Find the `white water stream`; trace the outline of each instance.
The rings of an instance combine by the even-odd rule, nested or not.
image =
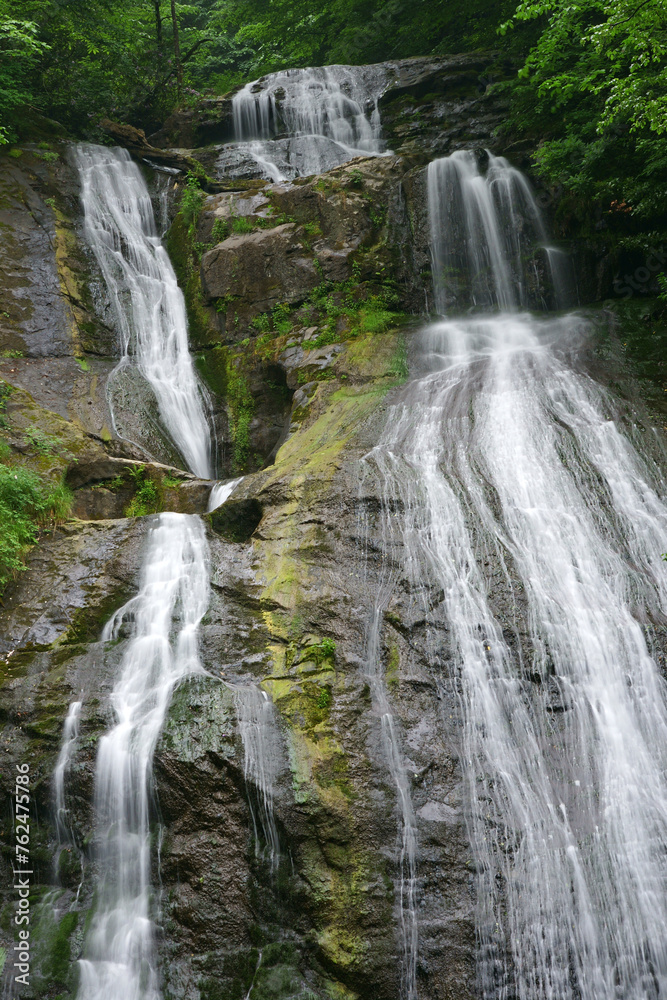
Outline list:
[[[452,248],[484,277],[479,302],[504,312],[443,321],[425,331],[423,349],[427,374],[411,383],[390,413],[382,440],[368,457],[382,472],[387,509],[404,511],[393,528],[405,549],[405,574],[431,581],[431,593],[441,592],[449,628],[438,640],[448,673],[459,679],[465,728],[463,755],[469,793],[470,836],[477,875],[480,994],[489,1000],[655,1000],[667,996],[667,716],[665,684],[653,654],[654,627],[664,628],[667,599],[667,566],[661,558],[667,536],[666,487],[651,449],[652,432],[636,433],[621,424],[613,397],[572,364],[585,324],[576,314],[552,319],[506,311],[523,301],[521,290],[529,278],[512,252],[518,212],[532,221],[536,239],[541,235],[529,192],[500,160],[491,161],[491,177],[481,178],[470,156],[457,154],[429,170],[437,301],[446,304],[451,232],[438,228],[449,213],[464,240]]]
[[[383,151],[378,101],[387,84],[386,74],[382,67],[331,66],[280,71],[248,84],[233,97],[234,130],[238,145],[224,149],[221,162],[233,173],[235,157],[240,161],[248,157],[256,162],[263,175],[274,182],[324,172],[357,156],[380,155]]]
[[[163,424],[190,471],[203,478],[211,478],[211,445],[206,396],[197,378],[189,351],[185,302],[168,255],[157,233],[151,200],[141,171],[125,150],[84,144],[77,146],[75,155],[81,181],[85,234],[100,266],[110,298],[121,341],[121,368],[133,360],[152,388]]]
[[[62,844],[70,840],[71,832],[65,797],[65,781],[76,745],[78,736],[80,712],[82,704],[79,700],[71,703],[64,723],[61,746],[54,771],[53,780],[53,789],[55,808],[56,830],[58,842]]]
[[[159,994],[151,913],[150,801],[153,753],[176,685],[186,677],[204,673],[198,654],[197,630],[209,602],[208,549],[203,525],[199,517],[170,513],[161,514],[149,535],[138,594],[112,616],[103,633],[103,640],[115,639],[128,626],[133,635],[125,650],[111,698],[116,724],[100,739],[95,778],[95,841],[98,869],[95,909],[85,941],[78,1000],[157,1000]]]
[[[279,759],[278,748],[275,744],[275,725],[273,704],[266,693],[254,686],[232,688],[244,750],[244,772],[252,821],[256,856],[260,857],[262,840],[264,842],[270,868],[273,872],[278,866],[280,858],[280,846],[273,804],[273,796]],[[251,791],[252,785],[257,792]]]

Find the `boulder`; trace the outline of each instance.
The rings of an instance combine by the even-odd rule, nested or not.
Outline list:
[[[237,315],[249,319],[271,309],[280,302],[295,304],[303,301],[321,280],[311,257],[305,249],[300,233],[294,224],[287,223],[273,229],[247,234],[232,236],[206,253],[202,258],[201,271],[202,290],[208,301],[219,298],[239,299]]]

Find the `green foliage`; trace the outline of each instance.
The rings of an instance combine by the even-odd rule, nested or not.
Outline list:
[[[270,330],[271,322],[270,317],[268,313],[264,313],[252,319],[252,325],[259,333],[264,334]]]
[[[162,498],[155,482],[150,478],[147,468],[141,464],[128,469],[128,473],[135,486],[135,494],[125,510],[125,517],[139,517],[159,512],[162,507]]]
[[[255,229],[253,222],[248,218],[241,216],[232,216],[230,219],[231,228],[234,233],[244,234],[253,232]]]
[[[71,493],[62,485],[55,485],[22,466],[0,465],[0,591],[5,587],[9,579],[16,573],[24,569],[24,558],[30,548],[37,540],[41,529],[65,519],[69,514],[71,506]]]
[[[273,308],[273,321],[275,330],[281,335],[285,335],[292,331],[294,325],[290,315],[291,311],[290,307],[288,303],[280,303]]]
[[[43,431],[37,425],[29,425],[24,432],[26,438],[36,452],[42,455],[53,455],[58,453],[62,446],[62,443],[58,437],[47,433]]]
[[[38,25],[33,20],[12,16],[12,7],[0,0],[0,145],[10,142],[16,138],[15,119],[21,107],[32,102],[33,98],[32,78],[38,59],[47,52],[49,46],[38,38]]]
[[[213,244],[217,244],[227,239],[229,235],[229,226],[227,220],[220,218],[216,218],[213,225],[211,233],[211,241]]]
[[[204,194],[201,188],[199,180],[195,175],[189,174],[182,194],[180,203],[179,210],[188,228],[189,233],[193,234],[199,218],[203,204]]]
[[[241,357],[228,362],[226,393],[228,409],[233,440],[233,453],[232,464],[235,471],[244,471],[248,462],[250,451],[249,426],[255,410],[255,402],[251,392],[248,380],[244,370]]]
[[[529,21],[542,28],[511,90],[513,101],[511,123],[514,130],[541,139],[537,154],[538,167],[545,178],[586,199],[596,198],[613,216],[616,205],[626,204],[637,217],[664,213],[667,194],[667,152],[658,137],[667,132],[667,37],[664,31],[664,5],[661,0],[567,0],[523,0],[512,19],[500,26],[504,34]]]
[[[417,0],[407,5],[401,0],[331,0],[326,4],[312,0],[217,0],[215,25],[230,38],[240,53],[246,46],[253,53],[246,63],[247,52],[235,64],[248,66],[252,75],[293,66],[320,65],[334,62],[359,63],[379,61],[395,57],[428,54],[432,52],[453,52],[496,44],[495,31],[499,18],[510,16],[513,6],[505,0],[493,5],[486,0],[472,0],[466,5],[452,4],[446,0]]]

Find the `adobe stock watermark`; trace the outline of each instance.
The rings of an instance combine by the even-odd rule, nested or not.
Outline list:
[[[13,867],[13,887],[17,895],[15,910],[13,921],[18,931],[18,941],[13,947],[13,980],[17,983],[28,987],[30,972],[30,877],[33,873],[30,864],[30,838],[29,815],[30,795],[29,764],[17,764],[15,780],[15,855]]]

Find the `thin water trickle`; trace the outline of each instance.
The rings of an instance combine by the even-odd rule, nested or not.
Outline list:
[[[506,312],[447,320],[430,327],[423,336],[423,363],[429,373],[411,383],[390,411],[382,440],[367,458],[381,473],[387,506],[405,513],[389,522],[386,546],[400,541],[406,553],[404,573],[416,583],[426,578],[443,593],[448,623],[444,654],[459,680],[465,733],[462,751],[469,796],[469,829],[477,873],[479,986],[485,1000],[514,996],[525,1000],[656,1000],[667,995],[667,711],[665,685],[646,639],[658,640],[657,632],[637,619],[661,621],[667,602],[667,567],[661,558],[667,535],[667,487],[650,452],[649,437],[637,441],[618,420],[614,397],[571,364],[584,323],[576,314],[553,318]],[[537,207],[525,206],[529,193],[513,176],[495,177],[503,198],[481,188],[491,182],[475,176],[469,156],[455,155],[430,170],[430,205],[435,264],[459,256],[465,269],[486,268],[480,300],[504,308],[521,305],[523,273],[513,251],[508,218],[534,219]],[[436,268],[436,290],[442,310],[447,306],[446,280]],[[448,219],[458,219],[458,242],[438,228]],[[499,174],[511,167],[495,162]]]
[[[95,777],[95,845],[97,861],[96,905],[84,944],[78,1000],[159,1000],[151,903],[149,810],[153,754],[176,685],[186,677],[204,673],[198,654],[198,628],[209,602],[208,549],[203,524],[198,517],[172,513],[161,513],[148,538],[138,594],[112,616],[104,630],[103,639],[117,638],[121,627],[131,625],[133,636],[126,647],[111,697],[116,723],[100,740]]]
[[[185,302],[168,255],[157,233],[151,199],[141,172],[125,150],[83,144],[76,147],[75,156],[81,180],[85,235],[96,257],[106,283],[121,341],[121,368],[133,359],[153,390],[163,425],[191,472],[203,478],[211,478],[211,441],[205,393],[196,375],[189,351]]]
[[[65,780],[78,739],[80,713],[82,705],[81,701],[71,702],[64,724],[61,746],[54,771],[53,780],[53,791],[55,808],[56,832],[58,843],[63,844],[71,840],[71,831],[65,797]]]
[[[264,842],[271,870],[278,868],[280,857],[280,845],[273,805],[274,793],[278,764],[273,704],[266,693],[254,686],[234,687],[233,692],[244,750],[244,773],[253,828],[256,857],[263,853],[260,845]]]
[[[395,787],[398,811],[400,819],[399,832],[398,898],[401,957],[401,997],[405,1000],[417,1000],[418,925],[417,906],[417,853],[418,847],[417,826],[408,773],[403,757],[397,725],[387,691],[382,662],[381,637],[383,615],[396,582],[395,574],[388,572],[385,561],[382,580],[376,590],[376,600],[369,621],[366,643],[366,672],[375,711],[379,716],[385,760]]]

